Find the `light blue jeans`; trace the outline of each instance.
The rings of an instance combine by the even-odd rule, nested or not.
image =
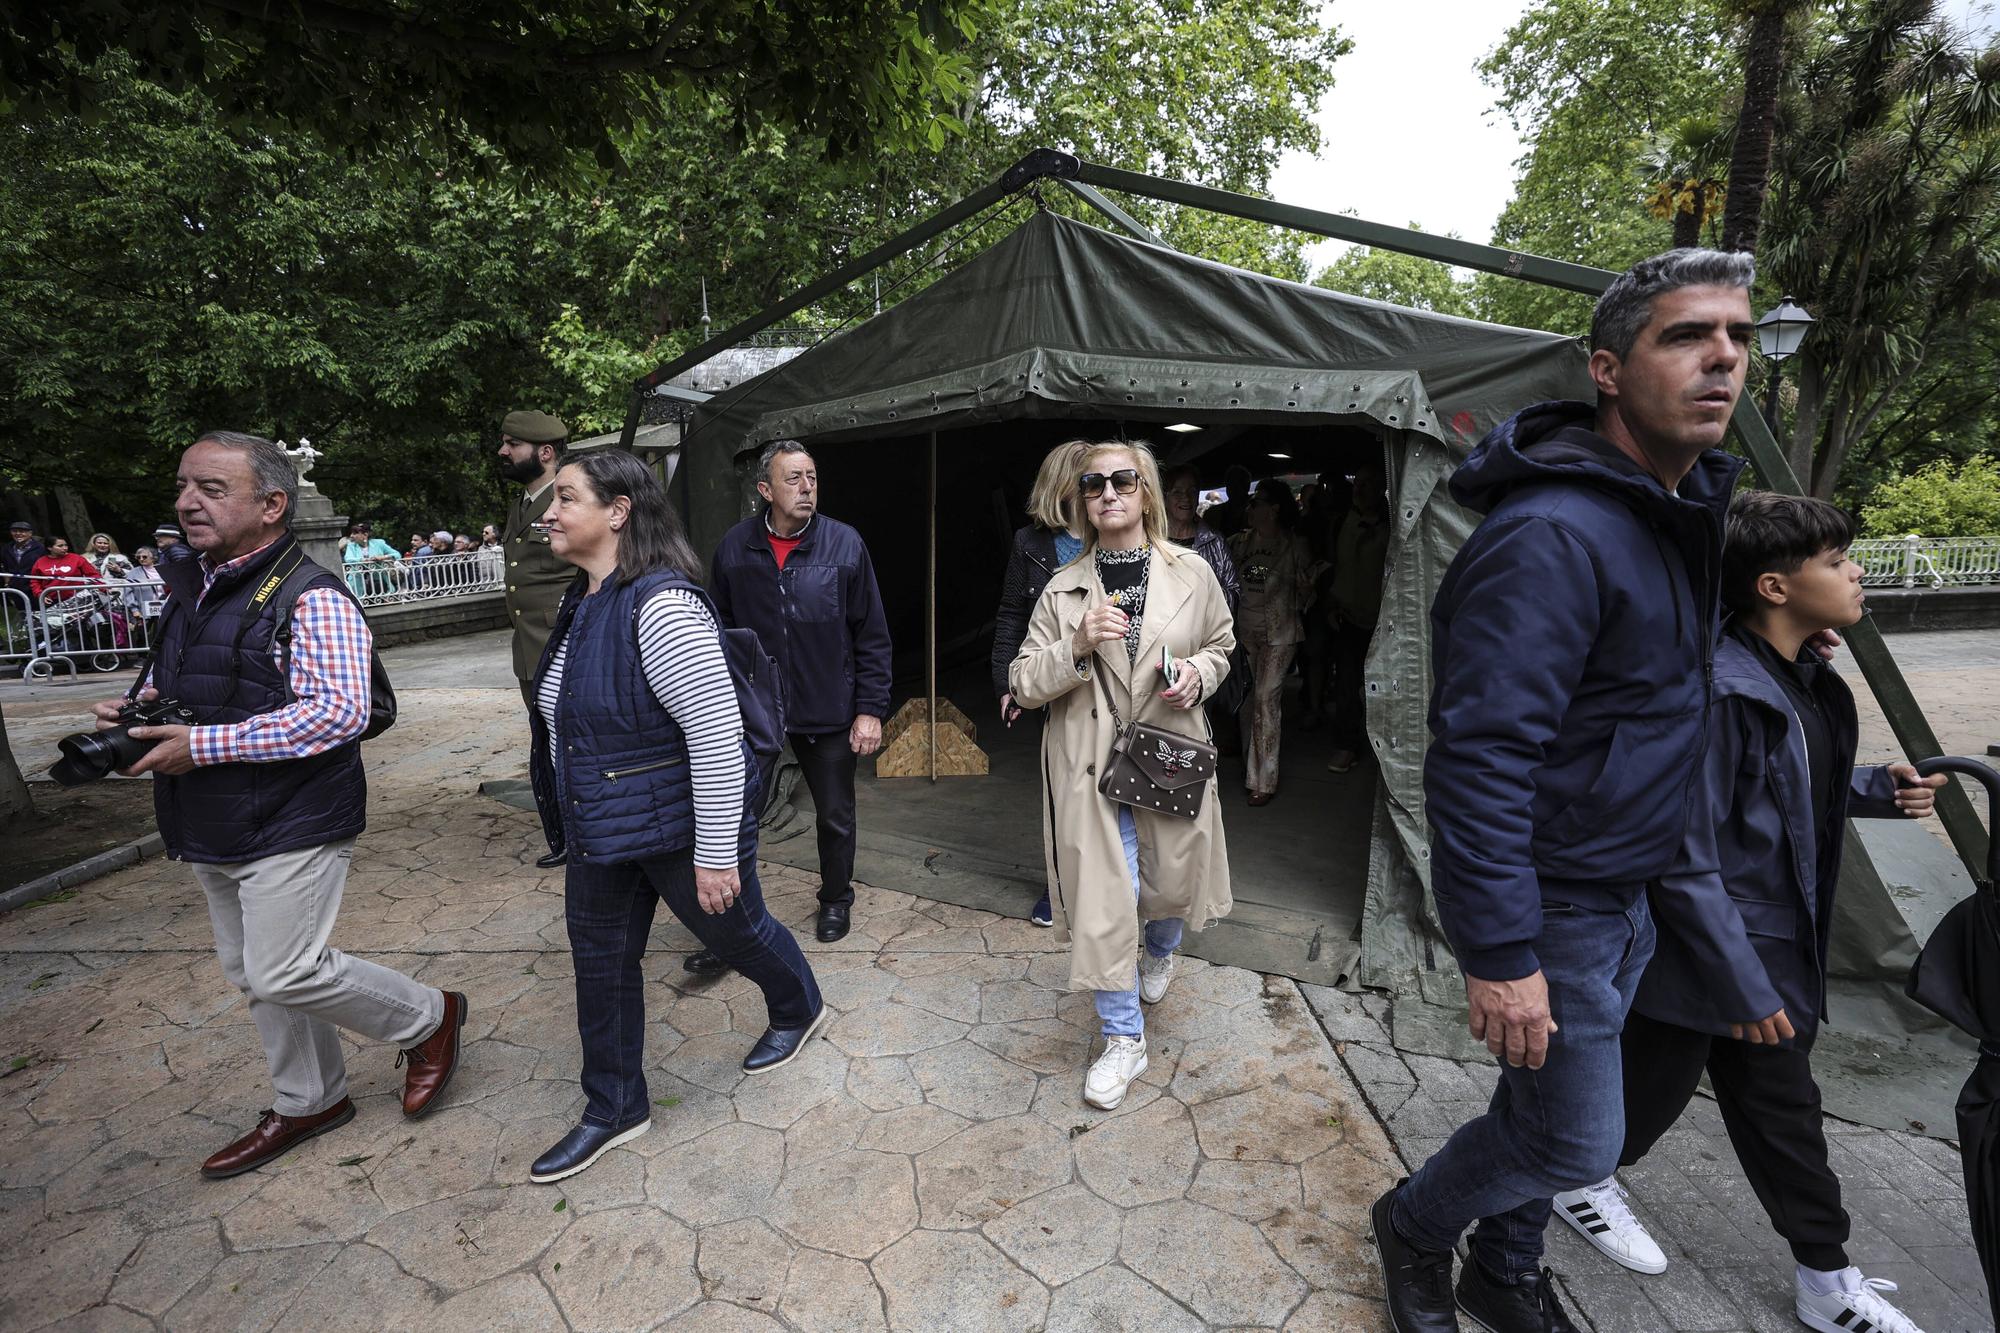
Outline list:
[[[1145,1031],[1136,979],[1134,987],[1127,990],[1100,990],[1095,993],[1095,1004],[1104,1037],[1120,1036],[1141,1037]],[[1185,922],[1180,918],[1164,918],[1144,923],[1143,929],[1145,949],[1154,958],[1168,957],[1180,946]],[[1135,821],[1131,807],[1120,805],[1118,811],[1121,834],[1130,883],[1136,901],[1140,893],[1139,848]]]

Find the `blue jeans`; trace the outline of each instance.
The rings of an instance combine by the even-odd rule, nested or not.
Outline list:
[[[1101,990],[1096,992],[1096,1011],[1101,1019],[1103,1036],[1143,1036],[1144,1026],[1136,979],[1133,989],[1118,991]],[[1165,918],[1143,923],[1145,950],[1155,958],[1166,958],[1178,948],[1183,936],[1184,922],[1182,918]],[[1135,822],[1131,807],[1120,805],[1118,809],[1121,834],[1130,883],[1136,901],[1140,892],[1138,855],[1139,849]]]
[[[1488,1272],[1508,1282],[1539,1269],[1553,1194],[1601,1182],[1615,1172],[1625,1135],[1620,1035],[1641,974],[1654,949],[1654,931],[1644,895],[1625,911],[1592,910],[1546,901],[1542,931],[1534,946],[1548,985],[1551,1014],[1557,1026],[1542,1070],[1502,1066],[1488,1112],[1462,1126],[1401,1188],[1392,1207],[1392,1224],[1405,1241],[1427,1251],[1449,1251],[1467,1226],[1477,1221],[1471,1252]]]
[[[641,964],[658,901],[662,901],[699,940],[762,989],[773,1028],[803,1028],[819,1013],[822,1002],[812,971],[792,934],[764,910],[754,854],[739,865],[740,896],[723,914],[704,913],[697,900],[692,848],[655,859],[618,865],[591,865],[572,860],[566,871],[566,918],[574,961],[586,1123],[625,1129],[648,1118],[650,1111],[643,1071],[645,1015]]]

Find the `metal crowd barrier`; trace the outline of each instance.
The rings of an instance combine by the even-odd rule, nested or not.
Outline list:
[[[348,585],[365,608],[500,591],[504,589],[504,554],[496,548],[459,553],[410,557],[384,557],[343,563],[343,573]]]
[[[0,661],[20,664],[24,680],[51,680],[60,669],[73,678],[85,671],[108,672],[139,664],[150,648],[165,590],[155,583],[90,578],[33,578],[26,589],[12,584],[0,590]]]

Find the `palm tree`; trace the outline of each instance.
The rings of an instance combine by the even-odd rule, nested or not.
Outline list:
[[[1771,165],[1779,99],[1784,80],[1788,23],[1793,13],[1809,7],[1812,0],[1731,0],[1729,7],[1749,22],[1743,51],[1744,93],[1735,131],[1723,217],[1722,248],[1731,251],[1756,251]]]
[[[1674,247],[1699,246],[1704,228],[1719,214],[1723,191],[1722,171],[1730,153],[1731,129],[1712,119],[1695,115],[1676,122],[1647,142],[1641,166],[1653,187],[1648,206],[1655,217],[1672,218]]]

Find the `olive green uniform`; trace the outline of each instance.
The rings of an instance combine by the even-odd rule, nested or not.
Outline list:
[[[502,539],[505,562],[505,598],[513,630],[512,659],[514,673],[524,685],[533,678],[552,630],[562,595],[576,576],[577,569],[553,555],[547,533],[534,526],[551,505],[555,489],[551,483],[531,503],[526,492],[511,505]]]

